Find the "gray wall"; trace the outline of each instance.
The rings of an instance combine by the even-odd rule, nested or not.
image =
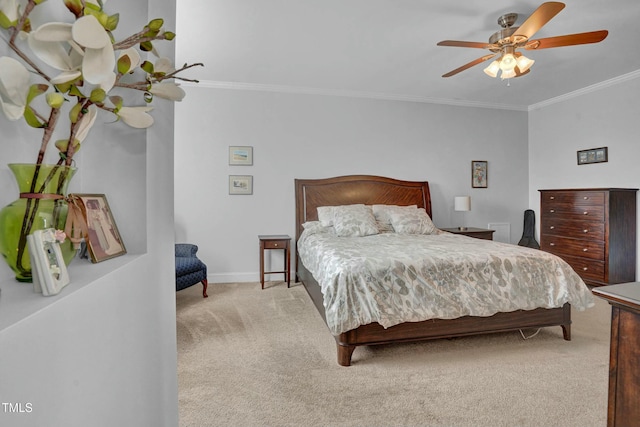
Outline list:
[[[210,280],[214,282],[258,281],[259,257],[257,234],[294,234],[294,179],[356,174],[374,174],[408,180],[426,180],[430,182],[435,224],[440,227],[457,226],[464,220],[470,226],[486,227],[489,222],[511,223],[510,241],[516,243],[522,235],[523,212],[528,206],[527,113],[523,112],[346,97],[219,89],[202,84],[186,87],[189,104],[176,104],[175,202],[176,240],[196,243],[200,248],[199,256],[208,264]],[[254,175],[254,194],[249,196],[228,195],[228,178],[229,174]],[[228,147],[233,145],[254,146],[254,166],[228,166]],[[488,160],[488,189],[471,189],[471,160]],[[452,211],[455,195],[471,195],[472,210],[464,219],[461,213]],[[281,266],[281,251],[273,251],[271,262]]]
[[[640,175],[638,171],[638,160],[640,156],[640,145],[635,127],[640,116],[640,81],[636,73],[613,84],[602,86],[584,94],[529,112],[529,170],[529,203],[539,217],[540,196],[538,189],[606,187],[640,188]],[[577,166],[576,151],[608,146],[609,162]]]
[[[157,103],[154,113],[156,125],[147,131],[134,131],[121,124],[104,124],[113,120],[107,115],[101,115],[78,160],[79,173],[74,177],[72,191],[106,194],[128,251],[128,255],[96,264],[75,259],[70,266],[71,283],[58,296],[44,297],[32,292],[31,285],[19,284],[3,262],[0,269],[0,402],[31,404],[32,412],[9,414],[0,408],[0,425],[23,426],[173,426],[178,425],[173,235],[173,103]],[[0,141],[3,162],[0,166],[0,203],[6,204],[17,197],[17,189],[5,162],[34,162],[40,134],[29,129],[22,123],[12,124],[2,117],[0,121],[3,136]],[[175,2],[167,0],[151,0],[144,2],[113,0],[108,3],[109,11],[122,11],[120,27],[122,34],[137,31],[149,19],[164,16],[168,28],[175,28]],[[169,56],[173,56],[173,44],[167,43],[160,49]]]

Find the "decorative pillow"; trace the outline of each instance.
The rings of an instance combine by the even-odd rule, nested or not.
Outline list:
[[[317,208],[318,219],[322,224],[324,226],[328,227],[334,225],[334,210],[335,206],[323,206]]]
[[[400,234],[437,234],[437,229],[429,216],[423,208],[412,210],[397,210],[391,213],[390,219],[394,230]]]
[[[394,230],[391,223],[391,213],[395,211],[409,210],[411,211],[418,210],[417,205],[404,206],[394,205],[372,205],[372,210],[377,222],[377,225],[380,232],[386,232],[390,231],[393,232]]]
[[[335,206],[333,210],[334,212],[333,225],[337,235],[343,237],[357,237],[378,234],[378,230],[375,218],[370,207],[362,204],[356,205]]]
[[[309,221],[302,224],[302,227],[311,234],[328,233],[335,234],[334,228],[325,226],[319,221]]]

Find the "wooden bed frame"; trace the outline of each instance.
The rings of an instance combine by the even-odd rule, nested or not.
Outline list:
[[[564,340],[571,340],[571,309],[568,303],[561,308],[547,309],[521,310],[510,312],[498,313],[490,317],[481,317],[467,316],[449,320],[436,319],[418,322],[407,322],[386,329],[377,323],[364,325],[336,336],[338,365],[350,366],[353,352],[357,346],[443,338],[553,326],[562,326]],[[354,204],[358,203],[365,204],[414,205],[424,208],[431,217],[432,211],[428,182],[403,181],[384,177],[365,175],[353,175],[322,179],[295,179],[296,209],[296,244],[303,230],[302,226],[304,222],[317,220],[317,207]],[[326,320],[321,287],[296,255],[296,281],[301,281],[322,317]]]

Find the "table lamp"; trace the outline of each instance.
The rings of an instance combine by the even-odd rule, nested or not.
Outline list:
[[[470,196],[455,196],[454,201],[454,210],[457,211],[466,212],[471,210],[471,205]],[[465,225],[458,227],[459,230],[466,230],[467,228]],[[463,224],[465,224],[464,217],[463,213]]]

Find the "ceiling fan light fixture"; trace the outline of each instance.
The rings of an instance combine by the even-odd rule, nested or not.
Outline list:
[[[533,65],[535,61],[526,57],[523,55],[519,56],[516,61],[519,69],[521,73],[523,73],[527,71]]]
[[[516,59],[514,54],[516,50],[511,46],[506,46],[503,54],[500,60],[500,68],[503,72],[506,71],[513,71],[517,64]]]
[[[500,64],[498,60],[494,60],[489,66],[484,69],[484,72],[491,77],[496,78],[500,69]]]
[[[501,74],[501,78],[502,80],[516,77],[516,73],[514,69],[509,69],[511,70],[503,70]]]

